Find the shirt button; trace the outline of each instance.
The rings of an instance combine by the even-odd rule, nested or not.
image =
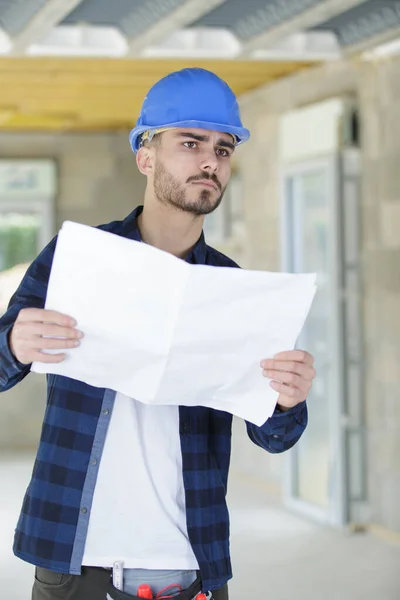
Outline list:
[[[274,439],[278,439],[279,437],[279,435],[275,434],[273,436]]]
[[[87,512],[87,508],[86,507],[82,507],[81,509],[81,513],[84,514],[88,513]]]
[[[104,409],[102,412],[103,415],[106,416],[109,414],[109,410],[108,409]]]
[[[97,465],[97,461],[98,463],[97,459],[92,459],[91,462],[92,465]]]

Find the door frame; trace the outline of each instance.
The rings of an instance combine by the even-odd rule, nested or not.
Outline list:
[[[288,454],[284,482],[284,501],[287,507],[296,512],[320,522],[338,527],[344,526],[347,521],[346,456],[344,433],[342,423],[344,388],[344,372],[343,351],[344,347],[343,330],[342,282],[342,252],[340,204],[340,162],[338,154],[333,153],[313,159],[297,161],[283,166],[281,173],[281,264],[283,271],[290,271],[292,266],[291,255],[291,247],[296,240],[289,241],[293,231],[293,222],[290,205],[293,199],[288,197],[288,183],[295,177],[315,170],[324,169],[327,175],[326,188],[332,233],[329,237],[330,245],[330,258],[329,271],[332,275],[331,287],[334,298],[332,318],[330,322],[329,336],[332,341],[332,358],[337,376],[331,377],[334,388],[332,392],[333,401],[329,411],[332,456],[335,460],[331,464],[329,476],[329,508],[326,510],[295,496],[298,449],[296,445]]]

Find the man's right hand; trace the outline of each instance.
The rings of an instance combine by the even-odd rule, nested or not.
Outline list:
[[[20,311],[9,337],[10,350],[21,364],[29,364],[35,361],[46,363],[61,363],[67,355],[62,353],[54,354],[43,353],[42,350],[53,349],[67,349],[79,346],[83,333],[76,329],[76,321],[70,317],[54,311],[43,309],[27,308]]]

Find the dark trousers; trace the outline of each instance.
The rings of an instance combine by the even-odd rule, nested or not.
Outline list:
[[[134,600],[138,597],[119,592],[112,587],[110,571],[101,568],[87,567],[82,567],[82,575],[72,575],[60,573],[37,567],[35,574],[35,580],[32,592],[32,600],[106,600],[108,593],[113,600]],[[226,584],[224,587],[213,591],[213,600],[228,600],[228,588]],[[182,595],[177,597],[177,600],[191,600],[200,590],[200,582],[197,582],[197,588],[195,584],[189,589],[191,590],[193,586],[194,593],[186,594],[183,591]]]

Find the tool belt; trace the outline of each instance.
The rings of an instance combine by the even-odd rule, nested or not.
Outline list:
[[[188,588],[172,598],[170,600],[194,600],[197,594],[201,593],[201,579],[202,578],[198,577],[189,588]],[[107,600],[142,600],[136,596],[116,589],[110,581],[107,596]],[[209,600],[213,598],[208,595]]]

